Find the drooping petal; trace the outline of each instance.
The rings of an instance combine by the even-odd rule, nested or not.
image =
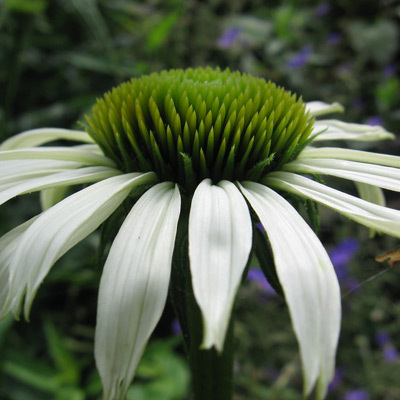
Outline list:
[[[298,156],[299,159],[304,158],[336,159],[362,162],[400,168],[400,157],[396,156],[372,152],[341,148],[331,147],[313,148],[315,147],[306,147]]]
[[[396,138],[393,134],[387,131],[382,126],[373,126],[353,123],[349,123],[337,120],[321,120],[314,122],[313,133],[317,133],[324,131],[315,138],[314,141],[333,140],[347,140],[368,141],[372,141],[390,139]]]
[[[43,211],[48,209],[50,208],[65,198],[69,188],[69,186],[57,186],[59,187],[54,187],[46,189],[40,191],[40,204]]]
[[[364,183],[359,182],[355,182],[360,198],[369,202],[380,205],[381,206],[386,206],[386,202],[385,197],[383,191],[379,187]]]
[[[302,158],[286,164],[282,169],[283,171],[311,174],[316,174],[329,175],[364,183],[375,186],[394,191],[400,191],[400,169],[396,168],[367,163],[363,163],[345,160],[318,158]]]
[[[169,182],[159,184],[150,189],[138,200],[125,220],[113,243],[105,265],[100,285],[95,342],[95,354],[97,366],[103,383],[104,399],[123,400],[131,382],[147,342],[163,311],[166,300],[170,278],[172,258],[180,210],[180,196],[178,188]]]
[[[304,372],[304,393],[309,395],[318,377],[318,399],[323,398],[326,392],[329,381],[333,378],[336,351],[340,328],[341,313],[339,284],[330,259],[324,248],[312,230],[292,206],[284,199],[271,189],[260,184],[252,182],[244,182],[241,190],[258,216],[268,236],[272,250],[276,269],[289,309],[295,333],[299,343]]]
[[[58,128],[40,128],[38,129],[32,129],[13,136],[5,141],[0,146],[0,151],[21,148],[26,148],[38,146],[50,142],[61,139],[89,143],[93,143],[93,139],[84,131],[71,130]]]
[[[10,265],[12,257],[18,246],[19,241],[24,233],[28,228],[38,217],[37,215],[29,220],[10,231],[4,235],[0,239],[0,320],[5,316],[6,312],[4,308],[8,295],[9,291]]]
[[[96,229],[122,202],[136,185],[153,182],[156,176],[152,173],[143,174],[133,173],[108,178],[92,185],[70,196],[45,212],[28,228],[21,238],[13,256],[10,267],[10,291],[6,306],[7,310],[12,310],[14,314],[18,315],[21,302],[25,292],[25,316],[27,317],[34,297],[39,286],[54,263],[72,247]]]
[[[192,200],[189,221],[189,254],[193,288],[195,297],[203,316],[204,335],[202,347],[207,348],[215,346],[218,351],[222,351],[233,304],[252,245],[252,230],[249,210],[243,197],[233,183],[226,181],[222,181],[217,185],[212,185],[210,180],[205,180],[197,187]]]
[[[0,185],[0,205],[14,197],[22,194],[37,191],[51,187],[88,183],[95,182],[112,177],[113,176],[122,174],[119,170],[107,167],[87,167],[73,170],[69,170],[55,174],[31,179],[25,179],[17,183],[13,186],[5,188]]]
[[[321,101],[311,101],[313,102],[309,102],[305,103],[307,111],[309,111],[311,115],[315,117],[332,113],[340,112],[344,112],[344,107],[339,103],[335,102],[331,104],[326,103]]]
[[[272,172],[262,181],[268,186],[296,194],[302,197],[306,197],[333,209],[338,212],[378,232],[382,232],[396,237],[400,237],[400,211],[380,206],[363,200],[296,174],[287,172]]]
[[[0,151],[0,161],[7,160],[19,160],[36,159],[59,160],[80,162],[86,165],[98,165],[102,166],[115,167],[115,163],[109,158],[95,151],[91,151],[89,147],[78,146],[74,147],[57,147],[27,148],[21,149]]]
[[[60,172],[69,169],[75,169],[83,166],[86,164],[69,161],[45,160],[26,160],[23,159],[19,160],[12,160],[0,161],[0,184],[9,181],[13,181],[16,179],[22,179]]]

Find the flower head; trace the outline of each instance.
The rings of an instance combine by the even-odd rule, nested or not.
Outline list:
[[[72,247],[91,233],[125,201],[132,207],[114,240],[105,264],[100,284],[95,341],[95,356],[107,400],[124,398],[147,342],[163,311],[169,290],[173,255],[187,243],[179,238],[187,236],[188,274],[203,321],[203,348],[222,351],[234,300],[251,253],[257,257],[261,268],[273,287],[285,297],[299,344],[304,373],[304,393],[309,394],[316,383],[319,398],[323,398],[334,375],[334,362],[340,327],[341,312],[339,286],[330,258],[316,235],[287,199],[304,198],[313,220],[316,212],[315,203],[323,204],[374,230],[400,237],[400,212],[383,207],[381,188],[399,191],[400,158],[344,148],[322,146],[325,140],[378,140],[394,137],[382,128],[328,120],[314,121],[314,117],[341,110],[341,105],[318,102],[307,103],[272,83],[240,73],[201,68],[168,71],[135,79],[120,86],[98,100],[88,121],[87,132],[56,129],[41,129],[25,132],[7,140],[0,148],[0,199],[2,203],[18,195],[40,190],[45,211],[4,235],[0,240],[0,315],[12,312],[18,317],[22,304],[27,318],[37,289],[55,262]],[[362,199],[349,195],[310,178],[329,175],[356,181]],[[76,146],[40,146],[59,138],[82,142]],[[65,198],[65,186],[90,184]],[[261,222],[266,234],[252,227]],[[180,280],[173,279],[172,290]]]

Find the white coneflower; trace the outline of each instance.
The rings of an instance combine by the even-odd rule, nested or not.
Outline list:
[[[87,132],[52,129],[41,129],[24,132],[4,142],[0,148],[0,199],[2,203],[20,194],[41,191],[45,211],[0,238],[0,300],[2,317],[11,311],[18,317],[22,303],[27,318],[36,292],[50,269],[61,256],[96,229],[125,201],[131,201],[131,209],[114,240],[105,264],[100,284],[95,341],[95,357],[104,388],[104,399],[124,399],[147,342],[163,311],[169,290],[183,330],[193,374],[195,400],[231,399],[232,348],[226,349],[232,333],[230,321],[233,303],[251,253],[256,255],[268,279],[285,297],[299,346],[304,373],[304,393],[309,394],[317,382],[317,398],[323,398],[333,374],[341,317],[339,285],[330,260],[318,237],[285,197],[292,195],[307,199],[309,205],[321,203],[376,231],[400,237],[400,212],[383,206],[381,188],[399,191],[400,157],[337,147],[311,147],[327,140],[377,140],[394,137],[382,128],[329,120],[314,121],[313,117],[340,110],[341,106],[315,102],[304,104],[301,99],[270,82],[244,74],[210,68],[166,71],[134,79],[116,88],[97,101],[88,122]],[[319,175],[331,175],[357,182],[362,200],[309,178]],[[58,138],[85,143],[70,147],[39,147]],[[77,184],[92,184],[64,198],[65,187]],[[266,237],[252,230],[259,221],[265,229]]]

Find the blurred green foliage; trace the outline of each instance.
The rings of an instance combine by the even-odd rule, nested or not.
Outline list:
[[[83,114],[88,112],[96,97],[130,77],[167,68],[212,65],[237,69],[270,79],[303,96],[305,100],[340,101],[346,108],[345,118],[365,123],[372,116],[393,132],[400,132],[399,26],[400,6],[396,0],[378,1],[372,0],[331,2],[284,0],[213,0],[206,2],[198,0],[1,0],[0,8],[0,139],[24,130],[43,126],[76,127]],[[30,324],[9,319],[0,322],[0,398],[5,400],[68,399],[100,399],[101,388],[93,357],[93,336],[95,321],[97,289],[101,270],[96,263],[99,238],[97,233],[74,249],[55,266],[39,292],[33,307]],[[379,331],[390,332],[393,347],[400,350],[399,332],[400,311],[398,266],[371,280],[383,267],[374,262],[374,255],[399,246],[397,241],[385,237],[369,238],[367,232],[328,212],[323,212],[321,236],[329,249],[346,236],[362,237],[363,246],[349,268],[359,282],[370,280],[357,290],[344,297],[343,329],[338,354],[338,370],[342,374],[340,382],[329,394],[329,399],[342,399],[346,392],[359,388],[366,389],[372,399],[395,400],[400,398],[397,379],[400,374],[400,360],[388,361],[374,338]],[[279,297],[265,299],[256,286],[246,283],[240,292],[235,309],[237,346],[236,381],[236,400],[269,398],[283,400],[300,398],[302,382],[298,351],[285,305]],[[144,357],[128,399],[186,399],[189,380],[179,337],[171,338],[172,310],[168,306]],[[38,200],[34,195],[14,200],[0,209],[2,233],[37,212]],[[399,140],[388,145],[381,144],[376,150],[399,154]],[[399,201],[389,195],[389,206],[400,208]]]

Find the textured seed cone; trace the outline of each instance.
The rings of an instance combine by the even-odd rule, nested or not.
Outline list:
[[[211,178],[215,183],[222,179],[235,180],[257,180],[270,171],[277,169],[288,160],[293,159],[304,146],[311,132],[313,122],[310,118],[301,99],[271,82],[245,74],[212,68],[164,71],[136,78],[113,89],[96,102],[92,110],[92,116],[86,118],[88,123],[87,131],[107,155],[114,160],[121,169],[127,172],[155,171],[160,179],[177,182],[183,190],[190,192],[203,178]]]

